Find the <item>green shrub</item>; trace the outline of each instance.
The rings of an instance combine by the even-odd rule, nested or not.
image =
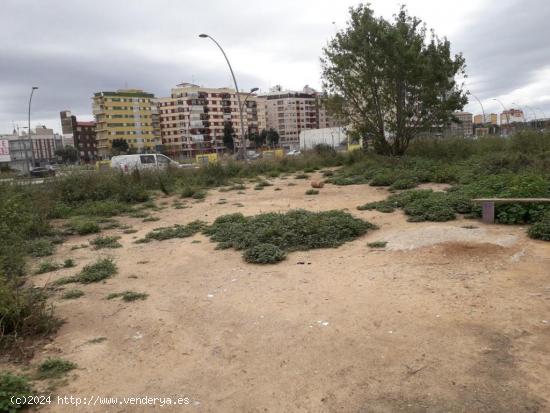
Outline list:
[[[539,221],[534,223],[528,230],[528,235],[532,238],[546,241],[550,241],[550,213],[545,214]]]
[[[373,202],[362,205],[357,207],[358,210],[375,210],[379,212],[388,213],[394,212],[396,210],[395,209],[389,202],[385,201],[375,201],[377,202]]]
[[[109,294],[106,298],[109,300],[121,297],[123,301],[130,302],[138,300],[145,300],[148,296],[148,294],[144,293],[140,293],[132,291],[125,291],[121,293],[113,293]]]
[[[41,274],[58,270],[62,267],[60,264],[49,261],[45,261],[40,263],[38,268],[35,272],[35,274]]]
[[[39,239],[36,239],[28,242],[27,247],[29,255],[36,257],[43,257],[53,255],[55,248],[54,244],[50,240],[43,238]]]
[[[85,266],[82,270],[76,277],[75,281],[85,284],[101,281],[114,275],[117,273],[117,267],[111,259],[104,258],[98,260],[94,263]]]
[[[272,244],[265,243],[261,243],[253,246],[245,251],[243,255],[244,258],[247,262],[261,264],[269,264],[278,262],[284,260],[286,256],[285,252],[278,247]]]
[[[293,177],[296,179],[308,179],[309,177],[309,175],[305,173],[301,173],[296,175]]]
[[[234,248],[238,250],[247,250],[261,244],[270,244],[285,252],[318,248],[337,247],[364,234],[376,226],[341,211],[328,211],[316,213],[303,210],[295,210],[285,213],[266,213],[250,217],[246,217],[241,214],[231,214],[218,217],[213,223],[202,231],[218,244],[218,248]]]
[[[398,178],[391,184],[390,189],[397,190],[401,190],[410,189],[415,187],[418,185],[418,181],[416,179],[412,178]]]
[[[117,241],[122,237],[118,236],[97,236],[97,237],[91,240],[90,239],[90,244],[93,245],[95,250],[101,249],[104,248],[119,248],[123,246]]]
[[[308,195],[318,195],[319,193],[319,191],[315,189],[310,189],[306,190],[305,194]]]
[[[76,264],[74,260],[72,259],[66,259],[63,264],[63,268],[71,268],[76,266]]]
[[[43,379],[60,378],[68,372],[78,367],[75,363],[59,358],[49,358],[44,361],[38,366],[38,379]]]
[[[367,243],[367,246],[371,248],[382,248],[386,247],[387,243],[387,241],[374,241],[376,242]]]
[[[76,289],[72,289],[64,292],[63,293],[61,296],[62,299],[76,299],[84,295],[84,292],[80,290]]]
[[[28,404],[18,404],[14,403],[16,399],[23,401],[32,396],[33,396],[33,388],[26,377],[18,375],[6,371],[0,373],[0,412],[14,413],[18,410],[22,409]]]
[[[157,228],[150,232],[146,234],[145,239],[136,241],[145,242],[152,240],[156,240],[158,241],[175,238],[185,238],[194,235],[202,230],[206,226],[205,222],[199,220],[195,220],[186,225],[175,225],[172,227],[167,227]]]
[[[0,275],[0,343],[5,344],[13,338],[22,337],[44,336],[56,331],[60,323],[58,319],[53,316],[53,307],[47,301],[47,297],[43,289],[24,287],[14,280],[9,280]]]
[[[79,235],[84,235],[96,233],[100,233],[101,229],[99,225],[96,221],[84,218],[72,218],[68,225],[68,228],[71,233],[75,233]]]

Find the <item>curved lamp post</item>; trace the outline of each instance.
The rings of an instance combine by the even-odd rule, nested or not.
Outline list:
[[[203,34],[199,34],[199,38],[208,38],[212,40],[218,47],[222,53],[229,67],[234,84],[236,92],[239,110],[240,121],[241,137],[241,145],[238,152],[238,159],[245,159],[245,152],[244,148],[245,144],[244,123],[243,114],[239,91],[236,78],[233,71],[232,67],[227,56],[225,52],[221,46],[214,38],[207,34],[201,33]]]
[[[31,108],[32,98],[35,90],[39,89],[38,88],[37,86],[33,86],[31,90],[31,93],[29,98],[28,113],[28,136],[30,145],[31,157],[32,162],[31,167],[34,168],[35,164],[34,152],[31,131]],[[28,165],[28,154],[26,150],[25,151],[25,158]],[[29,172],[30,174],[30,170],[29,168]]]
[[[483,118],[483,124],[487,123],[486,122],[486,117],[485,113],[484,108],[481,101],[480,100],[476,95],[471,94],[477,101],[480,105],[482,110]]]
[[[502,102],[498,99],[497,98],[493,98],[493,100],[498,102],[502,107],[504,112],[506,112],[507,127],[509,127],[509,115],[506,108]],[[502,124],[502,121],[501,122]]]

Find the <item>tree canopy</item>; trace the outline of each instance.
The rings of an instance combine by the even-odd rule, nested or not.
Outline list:
[[[441,39],[432,31],[428,32],[420,19],[410,16],[403,6],[391,22],[375,15],[368,4],[350,8],[350,19],[346,28],[338,33],[323,50],[322,64],[323,84],[329,96],[326,105],[329,110],[351,124],[352,128],[362,136],[371,138],[376,152],[388,155],[402,155],[406,150],[410,141],[420,133],[434,126],[444,125],[454,119],[452,112],[461,109],[467,102],[467,96],[454,77],[465,76],[465,61],[461,54],[451,56],[450,43],[446,38]]]

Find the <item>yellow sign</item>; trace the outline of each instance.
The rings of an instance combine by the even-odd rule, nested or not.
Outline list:
[[[101,161],[96,161],[95,168],[96,166],[96,170],[101,171],[105,171],[110,169],[111,167],[111,161],[109,160],[103,160]]]
[[[361,144],[348,144],[348,148],[347,149],[349,152],[361,149],[362,148]]]
[[[283,149],[276,149],[274,150],[267,150],[262,152],[264,158],[268,159],[277,158],[282,158],[284,154]]]
[[[218,159],[218,157],[216,153],[211,153],[207,154],[202,154],[196,155],[196,160],[197,164],[202,165],[206,165],[212,163],[217,163]]]

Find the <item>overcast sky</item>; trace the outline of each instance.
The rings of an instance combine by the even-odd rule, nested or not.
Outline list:
[[[94,92],[128,87],[143,89],[158,96],[168,96],[172,86],[183,81],[214,87],[231,86],[231,79],[222,56],[211,40],[196,37],[201,31],[210,34],[222,44],[231,59],[241,89],[257,87],[265,91],[277,83],[288,89],[300,89],[306,84],[320,88],[320,57],[322,48],[336,31],[345,28],[349,7],[359,2],[344,0],[108,0],[1,0],[0,20],[0,133],[10,133],[14,125],[26,126],[28,96],[32,85],[40,86],[33,99],[33,127],[40,122],[60,132],[59,111],[67,108],[84,120],[91,119],[91,97]],[[456,52],[462,51],[466,59],[468,76],[467,89],[481,99],[487,113],[502,110],[493,98],[498,98],[508,107],[526,105],[534,109],[537,117],[550,113],[550,0],[411,0],[405,2],[410,12],[423,20],[441,36],[447,36]],[[370,0],[377,14],[389,17],[399,9],[399,1]],[[473,98],[466,109],[474,113],[481,113],[479,104]],[[534,118],[533,112],[524,107],[527,118]]]

